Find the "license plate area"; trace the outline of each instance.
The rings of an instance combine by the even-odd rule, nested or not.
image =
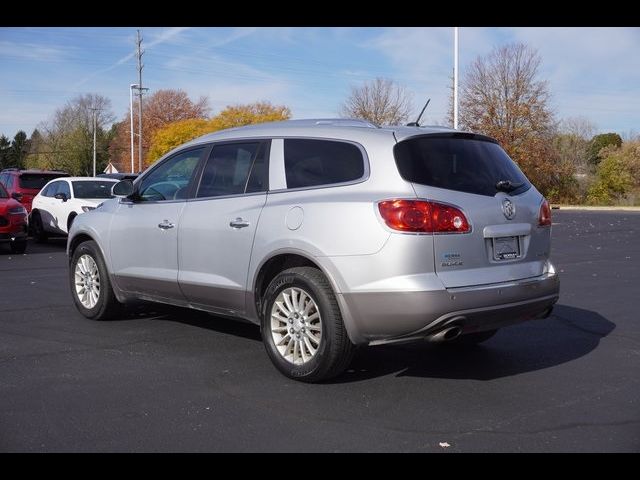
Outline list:
[[[519,238],[518,236],[510,236],[506,237],[496,237],[492,239],[493,249],[493,258],[497,261],[510,260],[518,258],[521,256],[521,252]]]

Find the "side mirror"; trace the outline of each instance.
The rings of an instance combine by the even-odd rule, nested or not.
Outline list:
[[[23,194],[18,192],[13,192],[11,195],[12,198],[20,202],[22,200],[23,196]]]
[[[54,198],[61,200],[64,202],[66,202],[68,199],[67,195],[65,193],[61,192],[55,194]]]
[[[125,179],[115,184],[112,189],[112,194],[116,197],[121,198],[125,198],[130,197],[134,192],[134,188],[133,183],[130,179]]]

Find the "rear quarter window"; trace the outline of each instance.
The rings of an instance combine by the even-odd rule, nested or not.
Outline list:
[[[36,189],[40,190],[43,186],[53,179],[61,177],[66,175],[46,174],[39,174],[36,173],[32,174],[21,174],[19,178],[19,183],[21,188],[28,189]]]
[[[284,139],[284,159],[287,188],[300,188],[336,184],[355,181],[362,178],[365,173],[364,159],[362,151],[354,144],[339,141],[315,139]]]
[[[398,143],[394,148],[394,155],[400,175],[409,182],[440,188],[482,195],[493,196],[497,193],[496,183],[502,180],[510,180],[512,184],[522,184],[508,193],[515,194],[523,193],[531,187],[530,182],[515,163],[497,143],[476,135],[466,134],[447,134],[416,137]]]

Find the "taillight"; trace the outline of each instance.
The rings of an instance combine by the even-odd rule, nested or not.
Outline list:
[[[420,233],[467,233],[471,231],[468,221],[462,211],[456,207],[432,201],[396,199],[398,200],[386,200],[378,203],[379,211],[387,226],[397,231]]]
[[[538,225],[541,226],[551,226],[552,222],[551,215],[551,209],[548,202],[545,198],[542,204],[541,204],[539,212]]]

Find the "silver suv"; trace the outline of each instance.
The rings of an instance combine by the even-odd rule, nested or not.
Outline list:
[[[175,149],[146,170],[138,179],[119,182],[112,191],[118,197],[77,218],[69,234],[70,281],[74,303],[84,316],[98,320],[113,317],[127,300],[142,299],[208,311],[218,315],[243,318],[260,325],[266,350],[278,370],[292,378],[310,382],[331,378],[346,369],[356,346],[428,340],[467,345],[487,340],[500,328],[521,321],[548,316],[559,296],[559,279],[550,261],[551,211],[548,203],[495,141],[488,137],[437,127],[380,127],[358,120],[299,120],[242,127],[206,135]]]

